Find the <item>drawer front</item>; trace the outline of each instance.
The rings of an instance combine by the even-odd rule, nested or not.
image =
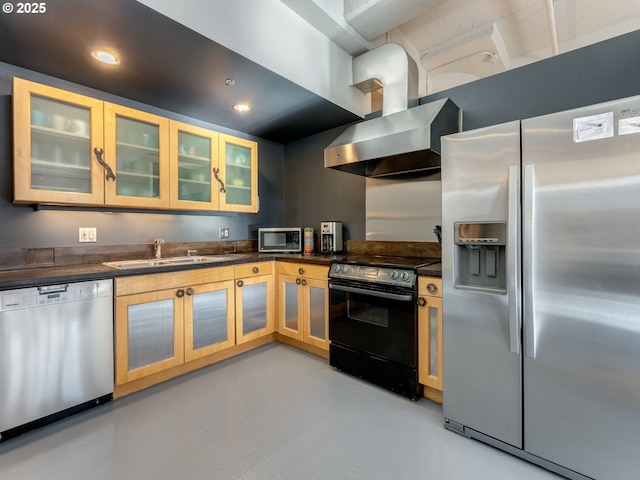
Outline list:
[[[278,272],[282,274],[300,277],[314,278],[321,280],[327,280],[328,278],[329,267],[327,266],[311,264],[283,262],[278,262]]]
[[[227,266],[223,267],[194,269],[162,273],[155,273],[125,277],[116,278],[115,283],[115,295],[120,296],[147,292],[151,292],[166,289],[190,286],[215,282],[229,280],[233,279],[234,270],[232,266]]]
[[[438,297],[442,297],[442,279],[433,277],[418,277],[418,295],[425,296]]]
[[[273,262],[259,262],[255,263],[245,264],[235,266],[235,278],[248,278],[256,276],[264,275],[268,275],[273,273]]]

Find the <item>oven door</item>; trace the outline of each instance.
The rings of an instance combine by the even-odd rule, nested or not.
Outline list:
[[[329,282],[330,296],[329,336],[332,343],[338,344],[408,366],[417,367],[417,330],[416,299],[415,292],[404,290],[386,290],[372,289],[360,283],[347,282],[343,283],[335,280]]]

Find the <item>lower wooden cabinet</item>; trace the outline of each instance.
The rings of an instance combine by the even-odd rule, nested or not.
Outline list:
[[[328,351],[329,347],[328,328],[328,267],[326,266],[280,262],[278,266],[278,332],[283,335]]]
[[[274,262],[260,262],[235,266],[235,279],[236,284],[235,293],[236,315],[236,344],[242,344],[275,332],[274,283],[273,277],[274,267]]]
[[[418,367],[419,381],[424,387],[424,396],[442,404],[443,377],[442,372],[442,280],[438,278],[424,277],[419,277],[418,282],[418,345],[419,363]]]
[[[115,382],[117,396],[143,388],[272,341],[276,338],[276,312],[279,312],[279,333],[310,347],[309,351],[323,356],[328,355],[328,266],[267,261],[228,266],[123,277],[115,279]],[[279,287],[276,292],[276,264],[279,272]]]
[[[116,278],[115,286],[116,385],[124,384],[162,371],[235,345],[235,316],[233,267],[216,268]]]

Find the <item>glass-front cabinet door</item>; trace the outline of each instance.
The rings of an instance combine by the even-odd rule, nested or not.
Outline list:
[[[186,288],[185,305],[185,361],[191,361],[222,350],[235,345],[235,313],[234,280],[223,281]]]
[[[227,135],[220,134],[219,146],[220,150],[220,171],[214,171],[214,176],[218,182],[221,195],[220,200],[220,210],[256,213],[258,209],[258,197],[257,192],[258,180],[257,167],[258,169],[257,143],[255,142]]]
[[[117,105],[106,103],[105,108],[105,132],[106,156],[103,160],[113,172],[116,180],[107,182],[105,186],[105,204],[116,206],[131,206],[157,208],[170,208],[169,185],[169,120],[165,118]]]
[[[236,280],[236,344],[241,344],[272,333],[275,329],[275,310],[273,306],[273,275],[268,275]]]
[[[219,206],[219,185],[213,176],[213,169],[218,167],[218,133],[210,130],[178,122],[170,121],[170,138],[171,152],[170,157],[171,179],[171,208],[182,208],[192,210],[217,210]]]
[[[301,278],[289,275],[278,275],[278,293],[279,297],[278,310],[279,319],[278,324],[278,333],[303,341],[303,306],[301,294]]]
[[[116,298],[116,349],[116,364],[115,368],[116,384],[120,385],[184,363],[183,334],[183,301],[180,295],[176,295],[176,290],[165,290],[163,291],[135,294]]]
[[[442,282],[440,278],[418,277],[418,290],[419,294],[418,301],[418,370],[419,382],[425,386],[424,396],[442,404],[443,375],[442,364],[442,300],[441,296],[442,288]]]
[[[303,282],[305,290],[305,308],[304,317],[306,322],[304,330],[304,342],[328,350],[329,346],[328,333],[328,280],[304,279]]]
[[[104,203],[104,170],[95,157],[94,149],[103,149],[103,102],[91,98],[20,79],[15,77],[13,86],[14,128],[14,202],[19,203],[32,203],[36,202],[66,204],[98,205]]]

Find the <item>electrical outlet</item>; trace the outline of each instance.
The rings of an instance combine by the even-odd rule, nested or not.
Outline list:
[[[93,227],[79,227],[79,242],[97,242],[97,228]]]
[[[220,227],[219,230],[219,239],[229,239],[229,227]]]

